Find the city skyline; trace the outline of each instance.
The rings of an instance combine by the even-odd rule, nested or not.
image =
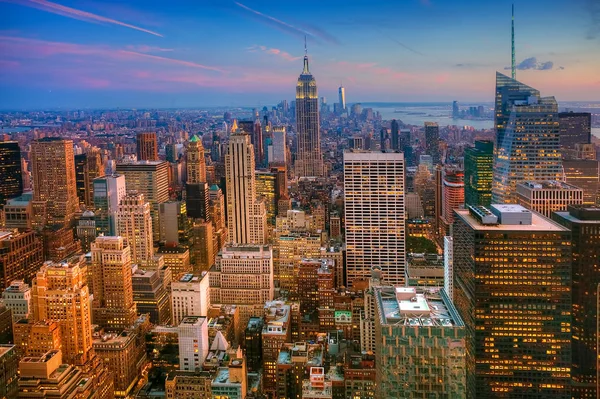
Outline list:
[[[510,66],[510,1],[487,4],[471,1],[455,4],[440,1],[416,0],[398,6],[382,2],[355,2],[350,5],[310,2],[299,8],[285,3],[273,4],[256,1],[240,2],[180,2],[159,7],[134,1],[126,5],[90,1],[81,3],[20,0],[0,2],[0,22],[6,28],[0,32],[0,88],[8,95],[0,103],[0,108],[79,107],[184,107],[214,105],[265,105],[292,98],[298,66],[302,59],[303,39],[307,37],[310,62],[323,96],[336,103],[340,80],[346,89],[348,102],[389,101],[489,101],[493,94],[493,74]],[[600,64],[600,24],[593,19],[595,3],[582,0],[571,3],[560,1],[544,1],[516,2],[515,14],[517,78],[545,92],[553,92],[559,101],[594,101],[600,82],[594,72]],[[559,23],[561,30],[551,29]]]

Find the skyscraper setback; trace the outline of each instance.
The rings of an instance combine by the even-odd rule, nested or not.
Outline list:
[[[233,132],[230,138],[228,152],[225,158],[226,178],[227,212],[229,235],[230,241],[239,244],[263,244],[266,240],[266,210],[263,202],[256,199],[255,165],[254,149],[250,141],[250,136],[246,133],[237,129],[237,125],[234,121]]]
[[[319,115],[318,94],[316,81],[309,70],[308,55],[304,56],[304,67],[302,72],[298,79],[296,90],[296,117],[298,144],[298,154],[295,166],[295,172],[297,177],[317,176],[323,176],[324,172],[323,167],[323,161],[320,143],[320,124]]]
[[[492,194],[492,203],[503,203],[516,202],[516,185],[520,182],[527,180],[561,180],[562,174],[562,168],[559,147],[559,128],[558,105],[554,97],[541,97],[539,91],[500,73],[496,73],[496,94],[495,115],[496,137]]]

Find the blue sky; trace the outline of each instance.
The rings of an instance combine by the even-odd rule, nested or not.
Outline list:
[[[495,70],[503,71],[510,63],[510,1],[375,0],[233,1],[94,1],[0,0],[0,92],[0,108],[47,107],[165,107],[238,105],[259,106],[293,98],[296,78],[301,70],[305,34],[307,38],[311,70],[319,85],[320,95],[334,102],[340,81],[346,86],[348,101],[492,101]],[[555,95],[559,101],[600,100],[600,2],[596,0],[516,0],[516,19],[518,79],[541,90],[543,95]]]

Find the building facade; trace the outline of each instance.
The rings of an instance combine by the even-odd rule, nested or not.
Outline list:
[[[464,154],[464,173],[465,195],[465,204],[476,206],[488,206],[491,204],[493,171],[493,154],[494,146],[492,141],[475,141],[475,146],[466,148]]]

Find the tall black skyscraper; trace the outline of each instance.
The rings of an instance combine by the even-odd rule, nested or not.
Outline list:
[[[404,148],[399,145],[399,126],[398,122],[394,119],[391,123],[391,149],[394,150],[404,150],[402,149]]]
[[[14,141],[5,141],[0,143],[0,206],[4,205],[8,199],[14,198],[20,196],[23,191],[20,148],[18,142]]]
[[[434,122],[425,122],[425,135],[426,153],[432,156],[433,164],[435,165],[440,163],[439,142],[439,125]]]
[[[559,114],[560,146],[563,148],[574,148],[576,144],[591,143],[591,113],[586,113],[563,112]]]

